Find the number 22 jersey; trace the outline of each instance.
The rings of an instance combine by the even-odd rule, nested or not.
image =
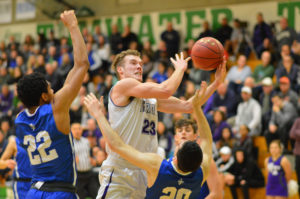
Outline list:
[[[42,181],[43,182],[51,182],[51,181],[72,183],[75,187],[76,181],[76,173],[74,153],[73,140],[71,133],[65,135],[56,128],[56,124],[53,115],[52,104],[46,104],[37,108],[34,114],[32,114],[26,109],[19,114],[15,121],[16,127],[16,134],[21,146],[26,150],[31,164],[32,172],[32,182]]]

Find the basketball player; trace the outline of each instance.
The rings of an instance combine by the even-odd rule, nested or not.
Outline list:
[[[31,186],[31,179],[32,175],[30,165],[29,159],[26,151],[21,147],[19,142],[17,138],[13,136],[12,135],[9,139],[8,145],[7,146],[1,157],[0,162],[0,169],[7,167],[11,169],[14,169],[13,174],[13,187],[14,197],[15,199],[19,199],[26,198],[27,193],[29,190]],[[13,157],[15,157],[15,161],[11,159],[9,159]]]
[[[211,162],[209,174],[201,189],[200,193],[197,199],[219,199],[223,198],[223,194],[222,185],[220,184],[220,180],[218,180],[219,176],[218,175],[218,171],[215,163],[213,159],[212,158]],[[197,134],[197,127],[194,121],[186,119],[181,119],[176,122],[175,127],[175,145],[177,146],[184,141],[200,141],[201,143],[201,140],[197,140],[199,132]]]
[[[180,100],[172,96],[180,84],[190,58],[184,59],[183,54],[177,55],[175,61],[172,57],[171,60],[175,68],[174,73],[165,81],[159,84],[147,82],[142,84],[142,61],[138,52],[133,50],[126,50],[117,55],[112,65],[116,72],[119,79],[120,79],[110,92],[108,105],[109,121],[112,127],[120,136],[123,141],[141,152],[157,152],[157,111],[172,113],[178,112],[185,113],[189,113],[193,111],[191,102],[192,98],[187,101]],[[107,148],[108,156],[101,167],[100,182],[100,187],[97,198],[103,198],[104,196],[109,199],[119,198],[128,199],[136,198],[139,199],[145,197],[146,187],[147,182],[145,172],[122,158],[117,153],[110,151],[109,147]],[[203,103],[211,96],[218,86],[224,80],[226,69],[225,60],[222,65],[217,69],[215,81],[207,88]]]
[[[17,85],[18,96],[23,103],[26,109],[19,114],[15,121],[16,127],[16,134],[23,148],[27,151],[31,165],[32,171],[32,184],[26,198],[28,199],[57,198],[77,198],[75,193],[76,173],[73,144],[73,139],[70,133],[70,124],[69,109],[72,102],[78,93],[85,75],[89,67],[86,47],[79,29],[77,20],[74,11],[64,11],[60,16],[62,21],[70,32],[73,45],[74,57],[74,65],[72,69],[69,73],[62,88],[54,94],[49,83],[46,80],[44,76],[38,73],[27,75],[20,79]]]
[[[201,149],[195,141],[187,141],[178,146],[175,151],[175,155],[172,161],[165,160],[159,155],[155,153],[149,153],[141,152],[126,144],[124,142],[116,132],[110,126],[102,112],[104,109],[102,98],[100,103],[93,94],[88,95],[84,100],[84,103],[90,114],[95,117],[106,140],[111,149],[125,159],[134,165],[146,171],[147,175],[147,183],[148,187],[146,197],[146,199],[167,198],[180,198],[194,198],[199,195],[201,186],[207,176],[212,158],[212,135],[207,121],[202,111],[201,106],[204,102],[205,98],[206,84],[204,81],[201,85],[201,90],[196,92],[195,96],[192,101],[195,114],[197,118],[197,124],[202,127],[200,136],[201,142]],[[110,181],[113,177],[113,171],[110,178]],[[135,180],[133,175],[133,178],[127,180]],[[107,191],[109,194],[109,188]]]

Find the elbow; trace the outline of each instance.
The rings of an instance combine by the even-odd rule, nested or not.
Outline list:
[[[89,68],[90,64],[87,58],[87,56],[85,60],[85,58],[80,59],[76,59],[74,60],[76,64],[77,65],[81,67]]]
[[[160,97],[162,99],[167,99],[173,95],[173,91],[170,89],[166,88],[162,88],[161,90]]]

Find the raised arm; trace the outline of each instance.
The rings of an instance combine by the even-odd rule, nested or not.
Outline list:
[[[158,111],[170,113],[174,113],[178,112],[183,113],[192,113],[193,111],[193,107],[192,103],[194,96],[189,99],[190,100],[185,101],[171,96],[167,99],[158,99]],[[202,96],[200,104],[202,105],[206,103],[206,102],[209,98],[216,90],[220,84],[224,81],[226,74],[226,62],[225,58],[223,58],[223,62],[221,66],[219,66],[215,74],[215,78],[214,82],[210,84],[208,88],[206,90],[203,97]]]
[[[17,150],[16,143],[15,139],[17,139],[13,136],[12,135],[9,139],[8,145],[7,146],[1,157],[0,162],[0,169],[11,168],[9,169],[14,169],[16,163],[15,161],[11,159],[14,155],[16,155]]]
[[[89,63],[87,53],[86,47],[78,25],[77,19],[75,15],[73,10],[69,11],[64,11],[60,16],[62,21],[69,31],[71,36],[73,46],[74,60],[74,65],[67,77],[63,87],[55,94],[54,101],[53,106],[54,104],[54,109],[59,110],[63,109],[64,111],[68,110],[72,102],[78,93],[85,75],[89,67]]]
[[[94,94],[89,94],[91,95],[86,96],[84,100],[84,104],[87,108],[90,114],[95,117],[103,135],[110,148],[117,153],[122,157],[134,165],[146,171],[148,175],[148,185],[152,185],[154,183],[158,173],[161,163],[163,159],[157,154],[153,153],[143,153],[135,149],[129,145],[125,144],[118,134],[112,129],[102,111],[105,109],[103,103],[103,97],[101,97],[100,102],[97,99]]]
[[[142,83],[132,78],[126,78],[119,81],[114,87],[112,95],[113,99],[117,98],[121,95],[127,97],[149,98],[166,99],[173,95],[173,94],[177,89],[181,82],[185,71],[187,67],[187,63],[191,57],[185,59],[182,52],[180,56],[176,54],[176,61],[172,57],[170,61],[174,64],[175,70],[173,74],[165,81],[159,84],[151,82]]]
[[[196,116],[197,123],[199,134],[200,142],[200,146],[202,150],[203,154],[203,161],[201,166],[202,166],[204,176],[204,180],[206,179],[208,174],[212,159],[212,134],[210,128],[210,127],[204,114],[201,108],[201,101],[205,98],[206,86],[207,88],[206,82],[202,82],[201,85],[201,89],[196,91],[196,93],[192,102],[193,104],[194,112]]]

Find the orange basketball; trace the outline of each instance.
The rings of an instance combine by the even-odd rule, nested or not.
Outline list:
[[[200,69],[208,71],[216,69],[223,62],[224,50],[223,46],[217,39],[210,37],[205,37],[200,39],[196,42],[192,48],[191,55],[191,57],[193,61],[194,67]]]

